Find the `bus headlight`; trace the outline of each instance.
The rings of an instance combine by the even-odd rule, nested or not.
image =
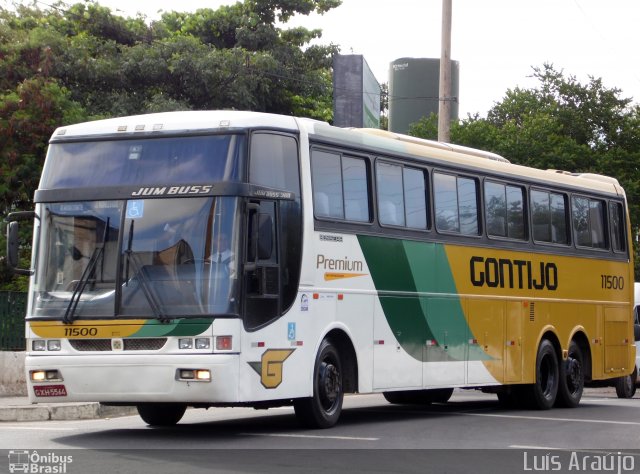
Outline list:
[[[33,340],[32,343],[32,350],[35,351],[44,351],[46,350],[47,342],[48,341],[44,340],[38,339],[40,340]]]
[[[50,351],[60,351],[61,349],[61,341],[59,340],[51,340],[47,341],[47,350]]]
[[[189,338],[180,338],[178,342],[179,342],[179,349],[192,349],[193,347],[193,339]]]
[[[195,341],[195,348],[198,349],[209,349],[211,345],[210,339],[208,338],[196,338]]]
[[[32,350],[40,352],[41,351],[61,351],[61,340],[50,340],[38,339],[32,341]]]

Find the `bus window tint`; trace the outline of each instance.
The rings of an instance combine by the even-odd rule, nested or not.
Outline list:
[[[404,192],[406,219],[406,226],[411,228],[420,229],[427,229],[427,223],[426,191],[425,180],[425,176],[424,171],[417,169],[403,168],[404,184]]]
[[[625,226],[625,222],[622,204],[615,202],[610,202],[609,204],[612,245],[614,252],[626,252]]]
[[[317,217],[327,217],[343,219],[344,215],[342,187],[342,176],[340,159],[340,155],[323,151],[314,150],[312,158],[312,181],[314,193],[314,212]]]
[[[525,239],[523,199],[524,192],[521,187],[505,185],[488,181],[485,184],[485,210],[488,235],[494,236],[505,237],[522,240]]]
[[[467,235],[478,235],[477,185],[476,180],[438,173],[434,173],[434,185],[436,216],[436,226],[439,231],[457,232]]]
[[[315,217],[319,217],[343,219],[359,222],[366,222],[370,221],[369,200],[368,196],[369,190],[367,175],[367,169],[365,161],[359,158],[342,156],[336,153],[318,150],[313,150],[311,163],[312,169],[312,179]]]
[[[541,242],[567,244],[568,242],[568,237],[566,225],[566,208],[564,195],[560,194],[543,191],[532,190],[530,195],[531,197],[531,208],[533,227],[533,236],[535,241]]]
[[[345,218],[352,221],[365,222],[369,221],[368,196],[367,176],[366,167],[364,160],[350,157],[342,157],[342,171],[344,195],[344,203],[345,207],[344,212]]]
[[[526,239],[524,205],[524,188],[513,186],[506,186],[507,212],[507,233],[508,237],[522,240]]]
[[[600,248],[602,249],[607,247],[607,243],[605,237],[604,202],[597,200],[581,197],[573,197],[572,201],[573,229],[576,241],[576,245],[585,247]]]
[[[438,173],[434,173],[434,193],[436,221],[436,228],[441,231],[459,232],[458,201],[456,187],[456,180],[455,176],[442,174]]]
[[[251,143],[250,174],[250,181],[255,184],[294,192],[297,198],[300,193],[297,146],[296,140],[292,137],[283,135],[261,133],[257,133],[252,136]]]
[[[485,208],[487,231],[488,235],[505,237],[507,236],[506,215],[507,210],[506,199],[506,193],[505,186],[501,184],[490,182],[485,182]]]
[[[466,178],[458,178],[458,195],[460,214],[460,233],[467,235],[477,235],[478,233],[477,185],[475,180]]]
[[[404,201],[402,174],[402,169],[400,166],[379,162],[377,164],[376,175],[378,191],[378,197],[379,217],[380,223],[388,225],[405,226]]]

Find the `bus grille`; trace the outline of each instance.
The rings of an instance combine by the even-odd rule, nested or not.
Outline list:
[[[137,339],[123,339],[123,351],[159,350],[166,344],[167,340],[166,338],[141,338]],[[69,342],[72,347],[78,351],[112,351],[111,339],[70,339]]]

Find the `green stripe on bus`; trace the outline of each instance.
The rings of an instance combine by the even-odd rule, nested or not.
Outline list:
[[[368,236],[357,236],[377,291],[386,320],[402,348],[415,359],[420,361],[439,360],[485,360],[490,358],[481,349],[467,344],[472,335],[464,313],[443,244],[410,241]],[[425,352],[426,342],[437,340],[437,348]],[[400,292],[392,295],[387,292]]]
[[[149,320],[134,334],[130,337],[148,337],[171,336],[192,336],[199,335],[210,327],[213,321],[213,318],[195,318],[191,319],[182,319],[176,322],[171,322],[167,323],[155,320]]]

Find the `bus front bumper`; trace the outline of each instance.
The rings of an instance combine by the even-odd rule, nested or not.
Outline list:
[[[27,356],[25,361],[29,400],[33,403],[97,402],[131,404],[143,402],[215,403],[234,403],[238,401],[239,355],[235,354],[187,354],[178,356],[148,355],[127,356],[127,358],[84,355],[80,356]],[[33,381],[31,375],[34,371],[46,374],[43,381]]]

